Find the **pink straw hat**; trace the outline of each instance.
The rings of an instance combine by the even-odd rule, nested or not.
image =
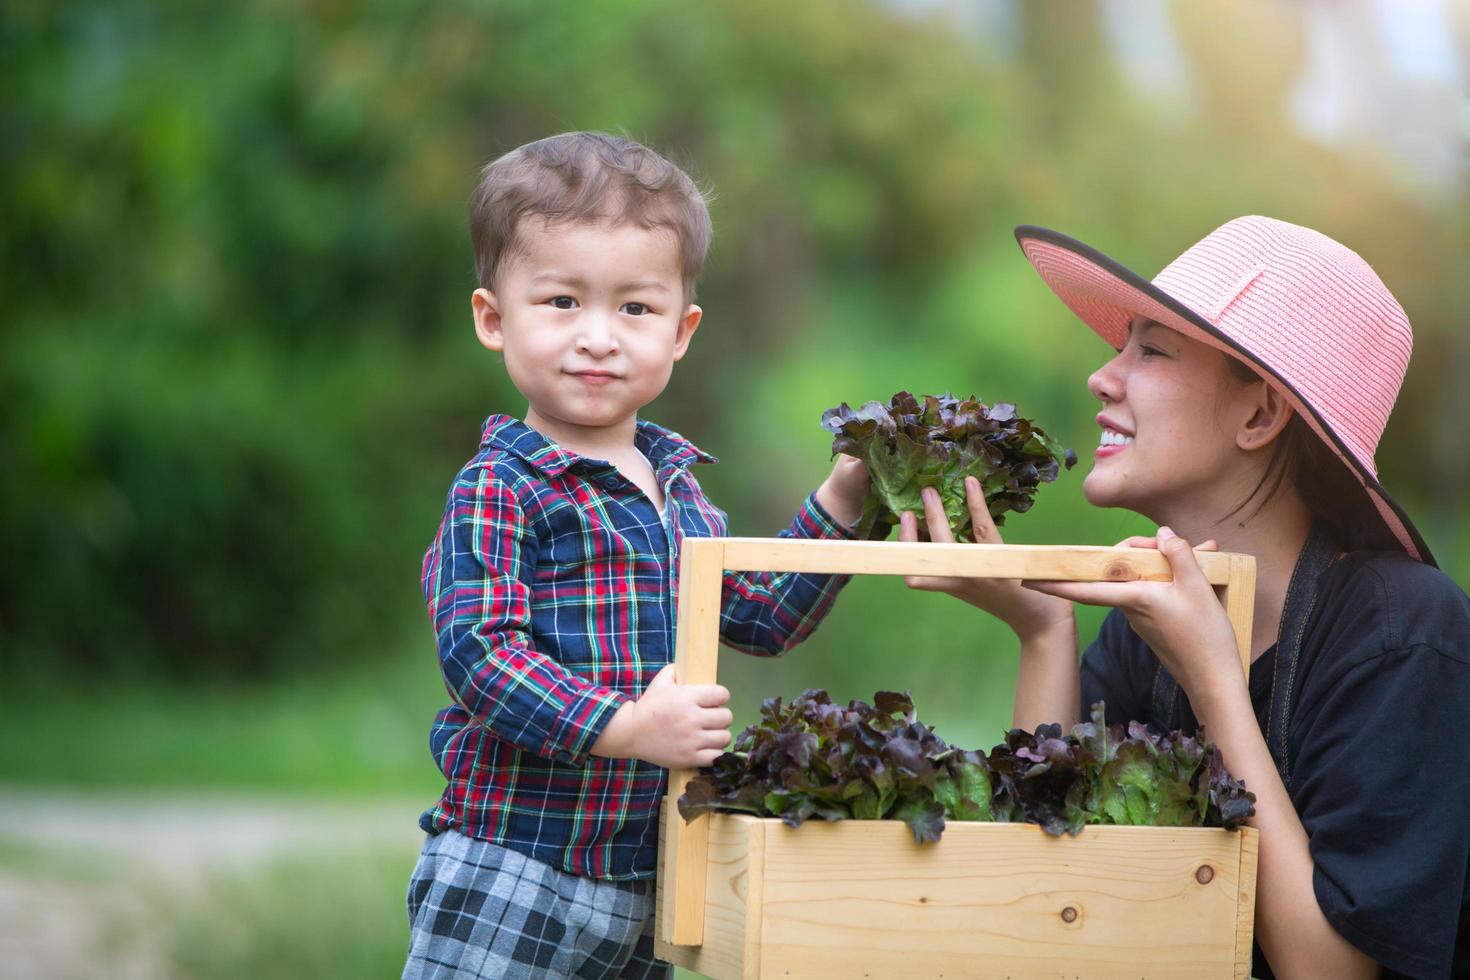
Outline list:
[[[1377,480],[1374,454],[1401,385],[1412,350],[1412,330],[1403,309],[1367,263],[1350,249],[1315,231],[1270,218],[1250,216],[1229,221],[1176,258],[1151,283],[1091,247],[1049,229],[1020,225],[1015,233],[1023,251],[1050,288],[1080,318],[1116,350],[1125,346],[1133,316],[1146,317],[1239,359],[1276,386],[1323,441],[1333,449],[1362,484],[1386,526],[1410,556],[1433,566],[1434,560],[1420,533]]]

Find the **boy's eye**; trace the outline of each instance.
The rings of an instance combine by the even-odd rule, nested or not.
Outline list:
[[[637,302],[629,302],[622,305],[622,312],[634,316],[642,316],[652,312],[649,307],[645,304]]]
[[[1163,355],[1163,351],[1157,348],[1147,345],[1141,345],[1140,350],[1141,356],[1146,357]]]
[[[553,297],[549,302],[554,308],[562,310],[569,310],[575,308],[577,304],[575,299],[565,295]]]

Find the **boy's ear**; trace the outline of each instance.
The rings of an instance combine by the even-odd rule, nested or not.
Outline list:
[[[503,351],[503,336],[498,302],[494,294],[485,288],[477,288],[472,295],[472,310],[477,338],[482,345],[493,351]]]
[[[682,316],[677,326],[676,337],[673,353],[673,361],[679,361],[687,351],[691,339],[702,319],[702,309],[698,305],[690,304]]]
[[[1253,401],[1252,412],[1238,431],[1236,439],[1238,448],[1249,451],[1259,449],[1269,444],[1279,436],[1295,413],[1281,392],[1272,385],[1259,382],[1260,392]]]

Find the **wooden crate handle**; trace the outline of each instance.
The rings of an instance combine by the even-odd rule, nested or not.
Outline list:
[[[717,677],[720,604],[724,571],[797,572],[819,574],[879,574],[1078,581],[1170,581],[1171,573],[1167,558],[1156,550],[1092,547],[948,544],[766,538],[686,538],[681,554],[676,632],[675,677],[679,683],[713,684]],[[671,770],[665,807],[664,878],[657,923],[662,940],[673,945],[703,945],[708,820],[683,821],[677,814],[677,801],[696,770]],[[1256,559],[1248,555],[1203,552],[1195,554],[1208,581],[1216,588],[1233,628],[1244,671],[1249,673]]]

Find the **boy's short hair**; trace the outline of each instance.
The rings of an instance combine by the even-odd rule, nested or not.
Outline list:
[[[663,228],[673,233],[679,246],[685,299],[690,301],[711,240],[711,222],[705,197],[687,174],[661,155],[630,139],[596,132],[570,132],[537,140],[514,149],[484,167],[470,205],[469,220],[479,286],[489,289],[506,262],[516,252],[521,218],[538,215],[550,221],[601,221],[617,224],[630,222],[644,228]]]

